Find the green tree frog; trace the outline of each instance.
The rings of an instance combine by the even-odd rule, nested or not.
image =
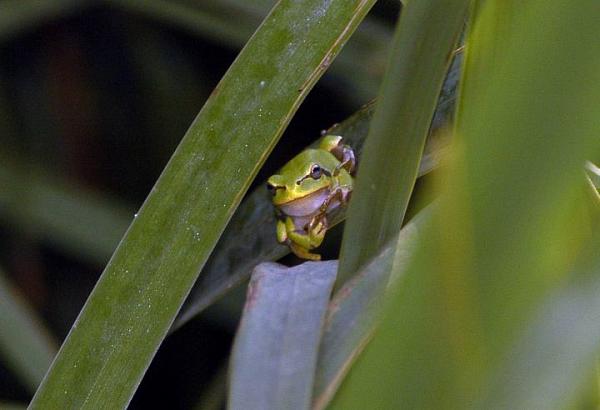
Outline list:
[[[310,252],[321,244],[328,228],[327,216],[338,207],[346,205],[353,189],[353,173],[356,163],[354,152],[350,147],[342,143],[342,136],[326,135],[322,139],[318,147],[306,149],[291,160],[276,174],[268,179],[267,186],[272,195],[272,200],[278,217],[276,230],[278,242],[287,244],[295,255],[303,259],[320,260],[320,255]]]

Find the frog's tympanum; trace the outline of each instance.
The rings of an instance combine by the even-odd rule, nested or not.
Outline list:
[[[272,200],[277,210],[277,240],[288,245],[297,256],[304,259],[319,260],[321,255],[309,252],[321,244],[328,228],[327,216],[338,207],[347,204],[353,188],[353,179],[351,175],[355,167],[355,158],[353,150],[348,146],[343,144],[340,136],[327,135],[322,139],[318,148],[306,149],[291,160],[276,174],[269,178],[267,184],[273,196]]]

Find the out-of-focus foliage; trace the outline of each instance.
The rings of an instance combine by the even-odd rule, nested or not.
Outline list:
[[[35,392],[56,353],[56,342],[48,335],[47,331],[39,321],[36,315],[6,278],[4,272],[0,269],[0,330],[0,360],[4,360],[25,382],[30,392]]]
[[[47,176],[36,164],[21,160],[17,161],[5,155],[0,165],[0,185],[4,188],[0,192],[0,207],[7,224],[25,230],[32,236],[51,242],[60,248],[96,263],[105,263],[130,222],[131,214],[129,207],[123,203],[90,190],[86,190],[71,183]],[[27,200],[27,208],[23,208],[23,201]]]
[[[573,403],[595,366],[594,358],[600,346],[598,333],[589,328],[599,315],[595,283],[598,279],[598,214],[586,212],[583,173],[586,158],[598,150],[600,86],[599,77],[600,43],[596,42],[598,7],[595,1],[571,2],[558,0],[521,2],[489,1],[477,3],[469,35],[451,170],[441,181],[440,207],[426,233],[422,236],[414,258],[394,290],[382,327],[346,382],[336,404],[341,408],[363,408],[376,402],[378,408],[466,408],[564,408]]]
[[[273,0],[225,0],[210,2],[191,2],[184,0],[171,1],[159,0],[148,0],[141,2],[134,0],[112,0],[116,5],[170,24],[181,27],[230,47],[242,47],[247,41],[271,8],[277,3]],[[366,20],[359,28],[330,70],[343,85],[340,89],[346,98],[361,104],[375,96],[384,69],[389,43],[391,39],[391,31],[388,26],[374,20]]]

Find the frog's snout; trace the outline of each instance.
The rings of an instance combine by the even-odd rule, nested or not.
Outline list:
[[[274,196],[277,190],[278,189],[285,189],[285,184],[283,183],[281,175],[273,175],[268,179],[267,184],[267,188]]]

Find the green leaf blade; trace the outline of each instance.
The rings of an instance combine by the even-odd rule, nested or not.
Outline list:
[[[372,336],[381,312],[380,301],[388,285],[389,271],[393,265],[397,270],[408,263],[418,242],[420,233],[430,221],[434,204],[421,211],[402,228],[397,241],[393,240],[387,244],[379,255],[367,264],[335,294],[329,305],[320,348],[313,395],[313,409],[326,408],[343,379]]]
[[[348,210],[349,219],[347,223],[341,250],[340,265],[336,286],[337,290],[365,263],[376,255],[389,240],[397,236],[404,217],[417,175],[427,135],[454,47],[462,28],[468,5],[468,1],[446,1],[442,2],[421,1],[407,4],[401,14],[392,48],[392,57],[381,91],[381,96],[366,143],[352,201]]]
[[[112,258],[75,323],[58,356],[32,402],[32,408],[70,408],[125,407],[129,401],[204,263],[252,179],[302,100],[372,5],[373,1],[334,2],[312,0],[304,3],[280,2],[257,31],[219,84],[183,139]]]

